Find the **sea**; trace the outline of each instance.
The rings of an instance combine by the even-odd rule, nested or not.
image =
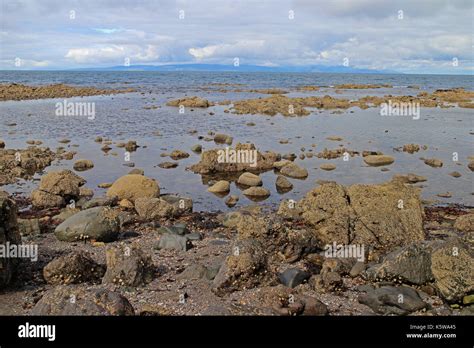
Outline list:
[[[324,149],[336,149],[342,146],[353,151],[381,151],[396,158],[385,172],[379,167],[369,167],[363,161],[361,156],[328,160],[315,157],[294,160],[309,171],[309,176],[304,180],[290,179],[295,189],[283,194],[278,193],[275,187],[276,174],[272,171],[262,173],[263,186],[270,190],[271,196],[257,204],[274,208],[284,199],[299,199],[316,186],[318,180],[333,181],[347,185],[359,183],[381,183],[391,179],[393,175],[412,173],[425,176],[428,180],[419,184],[424,199],[438,205],[455,204],[474,206],[474,188],[471,171],[467,167],[469,156],[474,156],[474,110],[466,108],[421,108],[419,119],[404,116],[394,117],[381,117],[380,108],[362,109],[355,107],[336,114],[333,110],[310,109],[311,115],[293,117],[258,115],[237,115],[226,111],[231,106],[219,105],[208,108],[186,108],[182,114],[178,108],[165,106],[167,101],[188,96],[199,96],[214,102],[265,97],[269,95],[247,91],[251,89],[279,88],[290,92],[285,96],[330,96],[352,100],[369,95],[414,95],[439,89],[462,88],[474,90],[474,76],[378,74],[286,73],[274,72],[185,72],[123,71],[119,72],[53,71],[0,71],[0,83],[14,83],[32,85],[44,85],[56,83],[111,89],[133,88],[137,92],[122,94],[68,98],[66,102],[88,102],[94,105],[96,117],[72,116],[58,116],[56,112],[58,103],[63,103],[65,99],[49,99],[0,102],[0,139],[4,140],[7,148],[27,148],[26,140],[38,140],[53,150],[60,146],[78,153],[72,161],[55,161],[46,171],[71,168],[76,159],[88,159],[94,162],[94,169],[78,173],[87,180],[86,186],[94,189],[96,197],[105,194],[105,190],[97,187],[98,183],[112,182],[132,169],[126,165],[132,162],[148,176],[158,180],[162,193],[174,193],[194,198],[194,211],[226,211],[225,199],[208,192],[209,179],[186,169],[198,162],[201,156],[190,151],[193,145],[201,144],[204,150],[227,146],[197,138],[207,137],[209,132],[224,133],[234,137],[234,144],[251,142],[261,151],[271,150],[284,154],[318,153]],[[126,149],[114,147],[107,156],[100,149],[102,145],[93,141],[98,135],[116,142],[136,141],[140,147],[127,158]],[[177,169],[164,169],[157,166],[160,162],[172,160],[159,156],[177,149],[188,152],[190,157],[180,160]],[[0,188],[12,193],[27,195],[37,186],[40,174],[32,181],[22,181]],[[335,90],[333,86],[346,83],[363,84],[389,84],[391,88]],[[237,207],[256,203],[243,195],[240,187],[232,183],[230,193],[240,197]],[[427,149],[413,154],[397,151],[399,147],[410,143],[426,145]],[[439,158],[445,163],[441,168],[428,167],[420,158]],[[324,163],[333,163],[337,168],[332,171],[324,171],[318,167]],[[318,91],[302,91],[297,88],[309,85],[321,86]],[[448,174],[455,170],[463,176],[455,178]],[[66,137],[72,141],[65,145],[57,142]],[[450,198],[440,198],[437,194],[451,193]],[[327,140],[332,136],[342,137],[341,141]],[[289,140],[285,145],[280,140]]]

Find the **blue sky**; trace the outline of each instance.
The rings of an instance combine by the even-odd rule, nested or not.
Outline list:
[[[354,68],[392,70],[407,73],[430,73],[473,74],[473,2],[469,0],[292,0],[257,1],[233,0],[51,0],[0,0],[1,7],[0,50],[0,69],[65,69],[117,66],[129,61],[131,65],[196,63],[217,64],[232,64],[237,56],[242,65],[247,64],[267,66],[302,66],[315,65],[340,66],[345,63]]]

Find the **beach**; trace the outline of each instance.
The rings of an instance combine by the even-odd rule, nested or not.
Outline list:
[[[2,221],[10,221],[2,234],[9,243],[36,246],[39,260],[6,261],[1,285],[9,290],[0,296],[0,314],[72,314],[165,315],[472,315],[474,206],[472,178],[474,167],[472,110],[474,94],[469,76],[345,74],[241,73],[35,72],[9,72],[2,76],[0,92],[0,180]],[[60,298],[73,293],[84,300],[72,309]],[[95,305],[91,299],[104,291],[114,295]],[[400,293],[407,301],[398,303]]]

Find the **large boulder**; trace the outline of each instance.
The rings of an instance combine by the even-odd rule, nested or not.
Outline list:
[[[36,304],[30,313],[32,315],[47,315],[82,316],[86,315],[91,316],[115,316],[134,315],[134,309],[128,300],[118,293],[104,289],[86,289],[75,286],[68,286],[60,285],[48,291]]]
[[[158,184],[156,180],[147,177],[142,175],[134,174],[128,174],[117,179],[113,184],[107,191],[107,196],[110,197],[116,196],[119,200],[126,199],[134,203],[136,199],[141,198],[153,198],[158,197],[160,193],[160,189]]]
[[[33,191],[31,197],[33,206],[40,208],[44,208],[59,207],[69,203],[70,200],[78,200],[80,195],[80,187],[86,183],[84,179],[69,170],[61,170],[59,171],[55,171],[45,174],[41,179],[38,189]]]
[[[150,220],[158,218],[172,217],[178,214],[179,210],[175,205],[169,203],[165,200],[161,198],[137,198],[135,201],[135,209],[140,216],[146,219]]]
[[[219,296],[235,291],[239,290],[252,288],[260,284],[261,278],[266,274],[266,260],[264,251],[260,242],[254,239],[244,239],[236,242],[232,248],[232,254],[226,258],[218,273],[214,279],[212,291]]]
[[[369,290],[367,294],[360,295],[358,299],[359,302],[368,306],[376,313],[387,315],[391,314],[396,315],[405,315],[428,307],[428,304],[423,301],[416,290],[412,288],[404,286],[399,287],[391,286],[385,286],[375,289]]]
[[[17,208],[15,203],[13,200],[9,199],[7,193],[0,191],[0,245],[5,246],[9,243],[11,245],[17,245],[21,244],[21,237],[18,229],[17,220]],[[11,280],[18,264],[18,258],[0,257],[0,288],[7,286]]]
[[[84,282],[96,282],[103,277],[105,271],[104,267],[96,263],[90,256],[83,252],[75,252],[56,258],[46,265],[43,269],[43,276],[48,284],[57,285],[63,284],[63,285],[83,283]]]
[[[419,285],[429,282],[434,278],[431,269],[431,254],[433,246],[425,242],[418,242],[398,249],[386,255],[381,263],[372,266],[366,270],[366,274],[369,279],[375,281],[379,280],[400,281],[407,283]]]
[[[274,162],[279,160],[280,156],[273,152],[268,152],[262,153],[256,150],[255,144],[244,144],[238,143],[235,147],[235,149],[228,149],[228,156],[224,156],[226,151],[222,149],[214,149],[202,152],[200,162],[190,167],[190,168],[194,173],[205,174],[234,173],[248,171],[263,171],[272,169]]]
[[[105,284],[115,284],[129,286],[140,286],[152,281],[154,274],[154,267],[150,256],[144,254],[142,250],[136,247],[122,246],[108,247],[106,253],[107,270],[102,281]]]
[[[279,213],[290,219],[299,218],[312,228],[322,247],[335,243],[340,244],[363,244],[367,249],[372,248],[376,251],[391,251],[396,247],[405,245],[425,239],[422,223],[423,212],[418,189],[403,184],[399,182],[390,182],[380,185],[364,185],[360,184],[347,187],[334,183],[325,183],[309,192],[301,201],[295,203],[288,207],[288,202],[282,202]]]
[[[55,235],[59,240],[71,242],[81,240],[93,240],[105,242],[109,242],[113,241],[118,237],[120,226],[120,222],[115,211],[107,207],[95,207],[80,212],[70,217],[55,228]]]
[[[435,286],[438,290],[443,298],[450,302],[461,301],[464,296],[474,292],[474,253],[472,248],[457,239],[453,239],[448,241],[434,251],[431,258],[431,268],[435,281]]]

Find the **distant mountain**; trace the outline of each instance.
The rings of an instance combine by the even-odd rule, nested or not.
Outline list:
[[[88,68],[72,69],[75,71],[161,71],[165,72],[174,71],[197,71],[210,72],[214,71],[219,72],[315,72],[338,73],[351,73],[378,74],[397,73],[393,71],[381,70],[362,69],[340,66],[323,66],[319,65],[309,66],[283,66],[273,67],[253,65],[242,65],[238,66],[213,64],[171,64],[167,65],[138,65],[124,66],[102,67]]]

